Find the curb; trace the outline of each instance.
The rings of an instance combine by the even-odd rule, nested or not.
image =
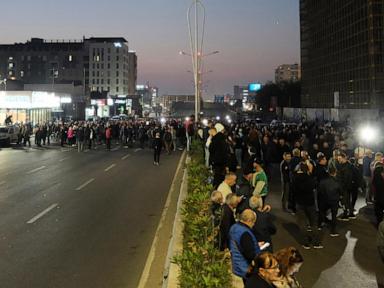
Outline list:
[[[178,282],[178,278],[180,273],[180,269],[178,265],[171,263],[172,258],[183,250],[183,232],[184,226],[182,221],[181,208],[184,201],[187,195],[188,189],[187,170],[185,167],[182,180],[179,197],[177,205],[177,211],[175,216],[175,220],[173,226],[172,235],[168,249],[165,266],[164,268],[163,283],[162,288],[175,288],[179,287]],[[186,165],[190,162],[190,158],[191,157],[187,156],[185,162]]]
[[[168,193],[167,199],[158,225],[156,231],[148,256],[137,287],[139,288],[143,288],[147,287],[147,283],[149,278],[149,274],[154,260],[156,255],[156,250],[158,249],[157,245],[157,241],[159,236],[159,232],[162,228],[164,224],[163,222],[167,216],[170,205],[171,199],[172,198],[171,194],[176,194],[176,199],[177,195],[177,189],[172,188],[175,186],[175,179],[180,172],[185,174],[185,170],[181,171],[184,167],[183,159],[184,159],[186,152],[184,151],[180,159],[172,182],[171,187]],[[176,209],[177,214],[179,208],[180,192],[178,198]],[[175,228],[175,223],[173,223],[172,235],[171,240],[173,239],[173,235]],[[168,250],[166,261],[168,264],[169,245]],[[181,188],[183,184],[181,181]],[[172,226],[172,221],[170,223]],[[161,281],[158,282],[161,284]]]

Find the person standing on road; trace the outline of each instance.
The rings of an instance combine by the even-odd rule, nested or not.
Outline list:
[[[173,139],[172,140],[172,135],[169,128],[166,128],[163,138],[165,147],[167,154],[170,154],[171,152],[171,147]]]
[[[106,146],[107,150],[111,150],[111,142],[112,134],[111,127],[109,126],[107,126],[106,130],[105,128],[105,132]]]
[[[236,220],[234,214],[236,208],[239,202],[239,198],[236,194],[232,193],[231,193],[226,196],[224,205],[222,207],[222,211],[220,223],[219,228],[220,233],[219,242],[219,247],[220,251],[224,251],[227,248],[229,248],[229,233],[230,229],[236,222]]]
[[[80,125],[77,131],[77,136],[78,148],[78,152],[82,152],[84,149],[85,130],[85,128],[81,125]]]
[[[234,192],[232,189],[236,183],[237,176],[236,175],[234,172],[230,172],[226,174],[225,177],[224,181],[218,186],[217,191],[220,191],[222,194],[224,199],[226,199],[227,195],[228,195]]]
[[[254,164],[255,172],[253,176],[252,183],[253,188],[254,186],[254,190],[253,195],[259,195],[263,198],[263,202],[265,205],[265,201],[268,194],[268,178],[263,168],[262,167],[263,162],[259,159],[255,159]]]
[[[159,165],[160,157],[162,146],[162,142],[160,136],[160,132],[156,132],[155,137],[153,140],[154,158],[154,165],[160,166]]]
[[[319,210],[319,227],[322,227],[323,223],[325,223],[326,219],[326,213],[329,208],[331,211],[331,227],[330,236],[335,237],[339,236],[336,230],[337,215],[338,209],[338,205],[340,197],[342,190],[339,183],[336,179],[336,172],[335,168],[331,166],[329,170],[329,177],[325,178],[321,180],[318,188]]]
[[[249,267],[254,259],[261,251],[259,245],[265,243],[259,243],[255,236],[251,230],[255,223],[257,217],[255,212],[250,209],[244,210],[240,216],[240,221],[236,223],[230,228],[229,235],[229,245],[231,253],[232,267],[233,273],[238,276],[242,278],[245,284],[247,274]]]
[[[219,184],[223,181],[225,177],[226,171],[228,169],[228,165],[229,157],[228,158],[229,150],[228,145],[226,141],[226,138],[224,134],[224,127],[221,123],[217,123],[215,126],[217,133],[212,138],[211,144],[209,146],[210,164],[211,162],[214,176],[213,185],[215,189]]]
[[[30,136],[31,132],[28,126],[26,125],[24,125],[24,132],[23,136],[24,140],[24,145],[25,147],[28,142],[28,146],[31,147]]]
[[[282,207],[283,211],[287,211],[288,198],[289,194],[290,180],[290,173],[289,164],[291,160],[291,153],[289,152],[284,152],[283,155],[283,159],[281,163],[280,164],[281,184],[281,199]]]
[[[343,221],[349,221],[350,218],[355,218],[353,211],[352,204],[351,193],[352,189],[353,173],[351,165],[348,161],[347,157],[345,153],[341,151],[337,157],[337,178],[342,188],[342,201],[344,212],[340,220]]]
[[[309,175],[309,169],[306,163],[301,162],[294,178],[293,186],[294,190],[297,209],[296,215],[298,224],[301,229],[301,243],[304,249],[311,249],[311,243],[316,250],[324,247],[321,245],[317,227],[318,223],[317,214],[315,206],[315,202],[314,195],[313,191],[315,187],[315,182],[313,178]]]

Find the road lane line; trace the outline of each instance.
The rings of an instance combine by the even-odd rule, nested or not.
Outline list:
[[[145,288],[149,278],[149,274],[154,260],[155,259],[158,242],[160,235],[160,231],[162,228],[166,219],[167,214],[171,203],[172,194],[178,192],[174,189],[177,189],[176,184],[177,178],[183,165],[186,152],[184,151],[180,159],[175,173],[171,184],[161,217],[157,228],[155,234],[150,250],[148,254],[144,268],[139,281],[138,288]],[[177,198],[177,202],[176,215],[180,207],[181,200],[180,195]],[[171,241],[173,241],[174,236],[172,235]],[[183,178],[185,177],[186,173],[184,173]],[[173,227],[175,224],[173,222]],[[174,228],[172,232],[174,232]],[[181,191],[181,186],[180,189]]]
[[[43,169],[47,167],[46,166],[43,166],[39,167],[28,172],[27,173],[27,174],[31,174],[38,171]]]
[[[75,190],[79,191],[80,190],[95,180],[95,178],[92,178],[86,182],[75,189]]]
[[[127,159],[130,155],[131,154],[128,154],[124,156],[120,159],[124,160]]]
[[[104,170],[106,172],[110,170],[111,169],[117,165],[115,164],[113,164],[111,165]]]
[[[142,150],[142,148],[138,148],[134,150],[135,153],[141,150]]]
[[[38,220],[38,219],[42,217],[53,209],[57,207],[59,205],[56,203],[54,204],[53,204],[49,207],[31,219],[27,222],[27,224],[31,224]]]

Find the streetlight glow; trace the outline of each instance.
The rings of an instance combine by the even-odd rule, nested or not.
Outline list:
[[[363,142],[367,143],[371,143],[376,141],[378,137],[378,133],[377,129],[371,126],[362,126],[358,131],[360,140]]]

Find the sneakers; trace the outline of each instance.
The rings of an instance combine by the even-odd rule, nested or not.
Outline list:
[[[338,218],[339,221],[344,221],[345,222],[349,221],[349,219],[348,215],[344,215]]]
[[[336,232],[332,232],[330,235],[330,237],[338,237],[339,235],[340,234]]]
[[[319,244],[314,245],[313,248],[316,249],[322,249],[325,247],[323,245],[319,243]]]
[[[357,219],[356,215],[352,213],[353,214],[349,214],[348,218],[351,219]]]
[[[312,249],[310,248],[312,247],[308,244],[303,244],[302,247],[306,250]]]

